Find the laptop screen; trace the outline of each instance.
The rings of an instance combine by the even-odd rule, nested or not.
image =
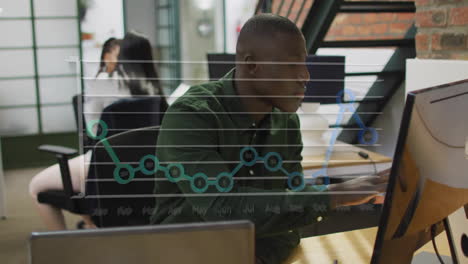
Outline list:
[[[231,222],[199,223],[135,227],[129,228],[111,228],[90,230],[64,231],[41,233],[32,233],[29,246],[31,264],[54,264],[58,263],[79,264],[127,263],[150,264],[158,263],[162,264],[169,263],[224,263],[232,264],[243,263],[254,263],[254,225],[247,221],[235,221]]]

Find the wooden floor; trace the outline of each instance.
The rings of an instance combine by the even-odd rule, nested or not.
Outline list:
[[[346,232],[302,239],[300,247],[287,263],[301,264],[318,263],[336,263],[370,263],[377,231],[377,227]],[[445,231],[436,237],[436,241],[439,252],[443,255],[450,256],[450,250]],[[434,253],[434,250],[431,241],[415,253],[418,254],[423,251]],[[436,257],[435,262],[439,263]]]
[[[43,169],[41,167],[36,169],[26,169],[5,171],[6,194],[7,198],[6,204],[7,208],[7,218],[0,221],[0,264],[27,264],[27,243],[30,233],[34,231],[46,231],[38,215],[28,192],[28,186],[32,177]],[[65,214],[67,224],[70,228],[74,228],[75,224],[79,219],[79,217],[71,214]]]

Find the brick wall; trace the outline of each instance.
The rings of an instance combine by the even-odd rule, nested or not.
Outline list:
[[[379,13],[357,14],[344,14],[342,13],[337,15],[331,26],[329,31],[326,36],[326,40],[360,40],[383,39],[402,39],[408,30],[414,22],[414,13]],[[346,1],[360,2],[371,1],[369,0],[348,0]],[[401,1],[413,1],[411,0],[398,0]],[[389,2],[396,0],[385,0]]]
[[[418,29],[416,40],[417,58],[459,59],[468,60],[468,0],[415,0],[417,8],[416,14],[406,13],[381,13],[359,14],[338,14],[332,24],[325,40],[358,40],[381,39],[395,39],[402,38],[414,22]],[[286,16],[293,21],[301,28],[314,1],[310,0],[272,0],[272,13]],[[369,0],[346,0],[350,1],[371,1]],[[316,1],[327,1],[325,0],[314,0]]]
[[[376,14],[338,14],[334,20],[326,36],[326,40],[352,40],[387,39],[402,38],[414,21],[414,14],[406,14],[384,13]],[[290,20],[295,21],[299,28],[302,26],[312,5],[315,0],[274,0],[272,4],[272,13],[278,14],[282,16],[287,16]],[[353,1],[367,1],[365,0],[350,0]]]
[[[296,22],[297,26],[301,28],[314,1],[315,0],[284,0],[282,5],[280,0],[273,0],[272,5],[272,13],[277,14],[282,16],[286,16],[292,21]]]
[[[371,13],[367,14],[338,14],[332,24],[326,36],[325,40],[359,40],[382,39],[398,39],[403,38],[406,33],[413,23],[414,21],[414,14],[410,13]]]
[[[416,0],[417,11],[416,18],[416,24],[418,28],[418,32],[416,37],[417,53],[417,58],[448,59],[455,59],[468,60],[468,0]]]

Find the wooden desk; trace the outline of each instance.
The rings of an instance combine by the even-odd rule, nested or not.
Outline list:
[[[390,168],[392,160],[391,158],[351,145],[341,142],[336,143],[340,145],[337,151],[332,152],[332,156],[327,168],[327,175],[331,178],[341,178],[356,177],[362,175],[370,175],[382,170]],[[380,218],[380,208],[367,205],[346,208],[347,210],[336,210],[329,213],[327,221],[322,222],[301,228],[302,235],[306,237],[347,231],[373,227],[377,226]],[[325,160],[325,154],[314,156],[306,156],[303,158],[302,165],[304,169],[304,176],[306,183],[314,180],[313,174],[323,167]],[[364,159],[358,155],[359,150],[369,154],[369,159]]]
[[[347,263],[355,264],[360,263],[370,263],[378,227],[370,228],[339,233],[302,239],[300,245],[296,251],[286,263],[303,264],[310,263],[331,264],[338,259],[338,264]],[[436,237],[436,242],[441,255],[450,256],[450,249],[445,232],[443,232]],[[424,251],[428,252],[435,253],[430,241],[415,253],[416,255]]]
[[[354,166],[363,165],[372,165],[372,163],[381,164],[387,164],[392,162],[392,159],[389,157],[354,146],[343,142],[337,142],[336,144],[341,146],[337,150],[332,152],[332,156],[328,164],[328,168],[333,168]],[[310,170],[319,169],[323,166],[325,159],[325,155],[320,155],[316,156],[304,156],[303,158],[302,165],[304,170]],[[358,155],[359,151],[365,152],[369,155],[369,159],[366,160]]]
[[[332,152],[331,158],[327,167],[327,173],[329,177],[343,177],[357,175],[368,175],[376,173],[376,170],[379,171],[387,169],[391,167],[392,159],[389,157],[373,152],[342,142],[337,142],[340,146],[337,150]],[[312,175],[323,167],[325,163],[325,154],[312,156],[304,156],[302,163],[305,178],[312,178]],[[357,154],[361,151],[367,153],[370,157],[366,160]]]

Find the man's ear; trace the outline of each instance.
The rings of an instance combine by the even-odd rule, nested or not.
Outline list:
[[[255,75],[256,74],[258,70],[259,64],[258,65],[254,58],[251,54],[246,54],[244,58],[244,62],[246,63],[246,69],[247,69],[249,74],[251,75]]]

